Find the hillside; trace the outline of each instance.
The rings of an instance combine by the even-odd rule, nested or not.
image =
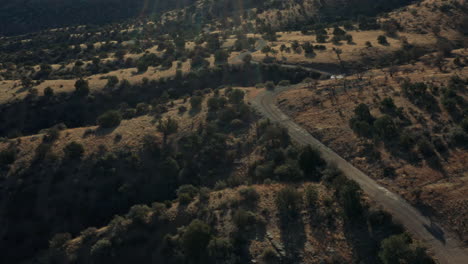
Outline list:
[[[398,201],[430,218],[429,232],[437,241],[445,232],[456,233],[455,242],[468,242],[467,216],[467,101],[466,2],[462,0],[386,1],[382,0],[218,1],[126,1],[122,0],[76,1],[37,0],[0,2],[0,96],[0,245],[1,263],[345,263],[382,264],[399,263],[446,264],[439,251],[408,226],[398,223],[367,188],[362,188],[315,149],[304,144],[283,125],[264,118],[253,102],[267,94],[273,99],[264,108],[280,107],[278,118],[304,127],[309,133],[378,183],[376,191],[394,192],[409,202]]]

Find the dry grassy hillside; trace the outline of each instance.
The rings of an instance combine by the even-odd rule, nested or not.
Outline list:
[[[365,72],[362,76],[350,77],[340,80],[321,81],[315,90],[308,88],[286,92],[277,99],[281,107],[315,136],[367,173],[389,188],[394,190],[429,214],[434,216],[465,239],[467,235],[466,222],[468,212],[467,201],[467,170],[468,154],[464,146],[454,146],[452,135],[462,121],[454,117],[443,104],[443,89],[449,86],[450,80],[455,76],[464,77],[468,76],[466,67],[460,68],[452,64],[451,60],[447,60],[447,66],[443,72],[427,64],[421,63]],[[400,155],[401,147],[393,146],[372,138],[368,139],[357,136],[349,125],[355,109],[361,103],[368,105],[373,116],[378,117],[389,113],[382,109],[382,101],[386,98],[391,98],[402,117],[397,121],[406,123],[400,130],[416,133],[416,142],[427,137],[434,152],[428,156],[414,156]],[[406,80],[415,83],[425,83],[431,87],[433,96],[437,99],[434,108],[440,110],[427,110],[415,104],[414,98],[405,96],[402,86]],[[466,103],[466,82],[457,93]],[[466,51],[455,52],[461,56],[466,56]],[[466,117],[466,112],[460,114]],[[419,144],[419,149],[424,148]]]

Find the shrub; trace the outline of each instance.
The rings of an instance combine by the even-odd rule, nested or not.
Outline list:
[[[310,208],[314,208],[316,206],[318,199],[318,191],[316,187],[312,185],[308,185],[305,189],[304,194],[305,192],[305,201],[306,205]]]
[[[244,99],[245,93],[245,92],[239,89],[234,89],[228,94],[229,102],[236,105],[242,103]]]
[[[387,45],[389,44],[386,37],[387,36],[381,35],[379,36],[378,36],[377,40],[380,45]]]
[[[44,136],[44,141],[48,142],[52,142],[58,139],[60,135],[60,131],[58,127],[54,127],[46,130],[46,134]]]
[[[283,80],[279,82],[278,85],[279,86],[289,86],[290,85],[290,81],[288,80]]]
[[[98,117],[97,122],[100,128],[111,128],[119,126],[121,122],[122,117],[118,111],[109,111]]]
[[[107,258],[109,258],[111,255],[112,246],[111,242],[107,239],[100,239],[102,240],[98,240],[91,248],[90,252],[92,257],[98,261],[103,262],[105,262]]]
[[[141,115],[147,114],[149,112],[150,108],[150,106],[148,104],[144,103],[138,103],[136,107],[136,114]]]
[[[235,119],[230,122],[230,126],[233,128],[238,128],[242,127],[244,123],[243,122],[243,121],[239,119]]]
[[[206,187],[202,187],[201,189],[200,187],[199,194],[199,200],[203,202],[205,202],[209,201],[210,195],[211,190],[210,189]]]
[[[222,262],[223,261],[230,259],[232,254],[234,250],[234,248],[232,244],[229,239],[225,238],[217,238],[219,237],[211,239],[211,240],[208,245],[207,248],[209,256]]]
[[[395,104],[393,99],[388,97],[384,99],[383,99],[380,104],[380,110],[385,113],[389,114],[393,114],[396,113],[397,109],[396,105]]]
[[[250,203],[254,203],[257,202],[260,197],[259,193],[257,191],[254,187],[246,187],[239,190],[239,192],[240,196],[246,201]]]
[[[265,88],[268,90],[274,90],[275,88],[275,84],[271,81],[269,81],[265,83]]]
[[[163,133],[163,140],[164,144],[166,143],[167,139],[168,136],[177,132],[179,126],[177,120],[175,120],[170,117],[166,118],[168,119],[163,120],[159,120],[157,127],[158,131],[161,131],[159,132]]]
[[[178,109],[179,113],[185,113],[187,111],[187,107],[183,106],[179,106]]]
[[[207,104],[209,111],[215,111],[219,109],[220,108],[219,103],[219,99],[216,97],[212,97],[208,99]]]
[[[389,141],[394,139],[398,137],[398,131],[397,127],[390,116],[386,115],[384,115],[376,120],[374,123],[374,128],[376,133],[383,139]]]
[[[232,219],[234,223],[238,229],[243,230],[247,229],[252,226],[256,224],[257,219],[255,213],[241,209],[238,209],[234,214]]]
[[[131,207],[127,215],[126,216],[127,218],[132,220],[134,222],[132,223],[141,224],[145,224],[148,216],[151,211],[151,208],[146,205],[135,205]]]
[[[193,96],[192,98],[191,96],[190,102],[192,109],[197,109],[197,110],[201,108],[201,106],[203,99],[201,96]]]
[[[414,263],[429,264],[433,264],[434,262],[426,253],[426,249],[420,247],[420,246],[412,244],[412,241],[409,235],[405,234],[394,235],[387,238],[382,241],[380,251],[378,255],[380,259],[384,264],[405,263]]]
[[[214,55],[215,55],[215,62],[219,64],[225,63],[227,62],[229,57],[229,53],[226,51],[222,49],[218,50],[217,50]]]
[[[302,179],[304,175],[302,171],[300,170],[299,165],[296,161],[292,160],[290,160],[285,163],[277,167],[274,171],[275,176],[279,179],[283,181],[297,181]]]
[[[54,235],[52,239],[49,242],[49,248],[52,249],[60,249],[72,238],[70,233],[59,233],[55,235]]]
[[[205,255],[207,248],[212,236],[210,227],[207,224],[197,219],[191,222],[189,226],[186,227],[184,232],[181,238],[181,244],[185,255],[188,259],[192,259],[197,263],[203,255]]]
[[[282,189],[276,194],[275,203],[279,212],[283,215],[286,216],[293,216],[297,214],[301,205],[302,201],[302,195],[294,188],[289,186]]]
[[[65,157],[68,159],[81,159],[84,154],[84,149],[83,145],[74,141],[74,142],[69,143],[64,149]]]
[[[199,192],[199,189],[196,187],[192,185],[183,185],[179,187],[176,192],[180,203],[184,205],[189,204],[193,199]]]
[[[44,90],[44,95],[45,97],[49,97],[49,98],[54,96],[54,90],[50,87],[46,87]]]
[[[90,90],[88,85],[88,81],[81,79],[80,79],[75,82],[75,93],[80,96],[86,96],[89,94]]]
[[[114,88],[119,82],[119,81],[118,77],[114,76],[109,76],[108,79],[108,81],[106,85],[109,88]]]

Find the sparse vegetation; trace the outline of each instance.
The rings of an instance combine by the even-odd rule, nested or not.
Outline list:
[[[398,0],[329,1],[325,4],[314,1],[162,1],[158,2],[107,0],[52,3],[52,0],[11,3],[0,8],[0,17],[9,22],[0,25],[0,188],[2,224],[0,246],[2,263],[249,263],[354,263],[433,263],[423,247],[394,222],[389,214],[374,208],[359,186],[331,163],[342,162],[327,147],[368,175],[420,208],[426,208],[431,217],[466,241],[465,200],[462,181],[468,139],[466,59],[464,44],[466,10],[456,0],[446,4],[439,0],[414,3]],[[273,109],[269,120],[259,116],[271,101],[278,104],[285,116]],[[305,130],[328,147],[303,145],[303,139],[310,139]],[[303,130],[289,124],[295,121]]]

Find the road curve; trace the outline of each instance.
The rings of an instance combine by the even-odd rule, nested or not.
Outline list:
[[[361,171],[345,160],[332,150],[324,145],[286,115],[276,106],[276,98],[278,94],[287,90],[298,88],[299,84],[287,87],[280,87],[273,91],[267,91],[260,93],[255,97],[251,99],[251,104],[260,114],[274,122],[281,123],[281,125],[287,128],[292,139],[301,145],[310,145],[318,150],[326,161],[337,166],[348,178],[352,179],[358,183],[367,196],[393,215],[394,219],[405,226],[406,229],[416,238],[424,243],[434,255],[436,260],[442,264],[468,264],[468,249],[452,234],[437,226],[401,197],[382,186]]]

